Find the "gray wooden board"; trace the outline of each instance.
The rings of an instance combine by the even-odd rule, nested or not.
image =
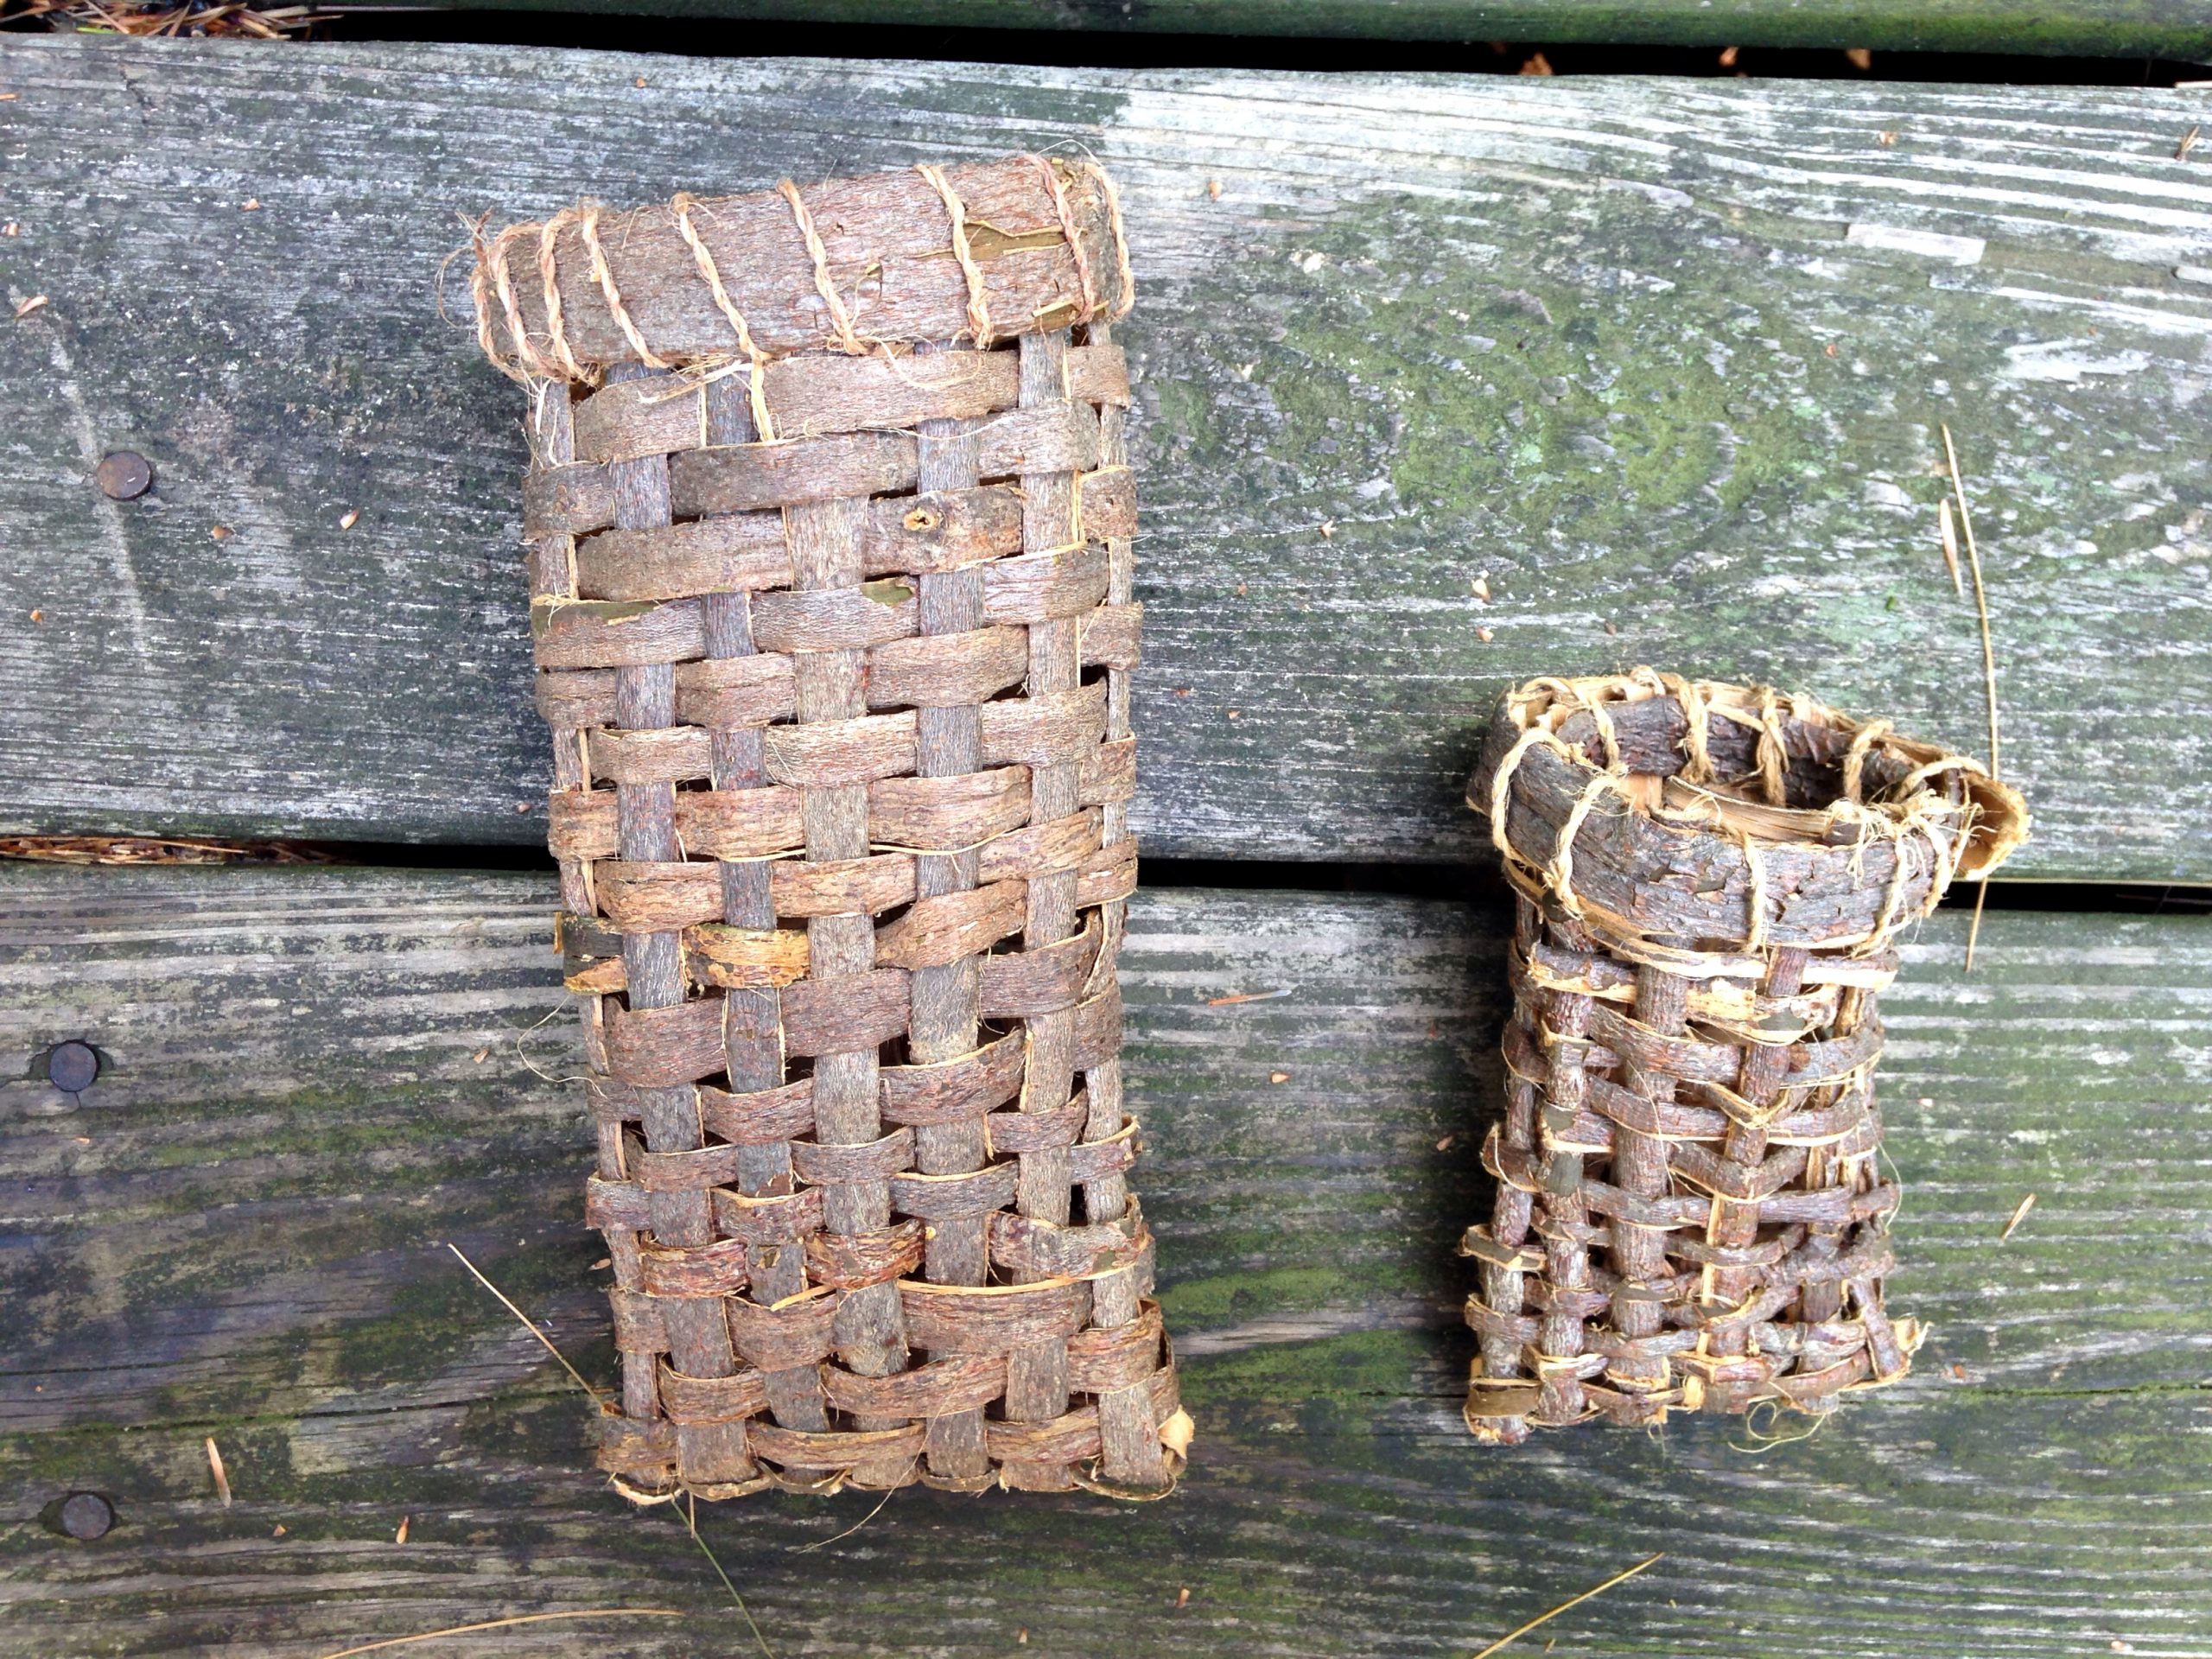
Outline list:
[[[2095,56],[2161,55],[2187,60],[2212,56],[2212,9],[2170,0],[2066,0],[2030,5],[2009,0],[1802,0],[1780,6],[1769,0],[470,0],[508,10],[650,12],[659,16],[782,19],[835,22],[1470,41],[1586,41],[1679,46],[1751,46],[2059,54]]]
[[[1681,1421],[1657,1437],[1587,1429],[1507,1453],[1478,1449],[1455,1417],[1470,1343],[1454,1313],[1471,1278],[1449,1246],[1480,1205],[1473,1155],[1498,1088],[1501,918],[1485,894],[1465,902],[1184,891],[1140,894],[1128,955],[1131,1097],[1151,1148],[1138,1172],[1201,1439],[1183,1491],[1156,1506],[902,1492],[851,1537],[876,1500],[753,1500],[700,1518],[778,1654],[902,1651],[1051,1653],[1461,1654],[1656,1549],[1668,1560],[1550,1628],[1562,1654],[2037,1655],[2198,1651],[2211,1614],[2206,1233],[2212,1080],[2212,919],[1993,912],[1975,977],[1961,977],[1961,918],[1945,913],[1916,943],[1886,1012],[1891,1153],[1906,1192],[1893,1304],[1936,1323],[1914,1376],[1789,1445],[1759,1446],[1742,1424]],[[0,1182],[10,1248],[0,1253],[0,1654],[222,1652],[296,1656],[501,1614],[630,1604],[686,1609],[686,1625],[547,1624],[474,1638],[466,1652],[737,1654],[750,1641],[668,1511],[634,1515],[584,1467],[584,1422],[570,1384],[442,1249],[455,1239],[598,1381],[612,1375],[596,1239],[579,1224],[588,1128],[567,1073],[575,1063],[549,944],[552,883],[533,876],[346,870],[79,871],[10,866],[0,881]],[[73,1036],[99,1046],[107,1067],[79,1103],[25,1075],[46,1043]],[[40,1519],[72,1488],[109,1493],[123,1524],[90,1546],[59,1538]],[[202,1441],[221,1446],[237,1502],[212,1497]],[[1997,1236],[2027,1192],[2038,1202],[2010,1241]]]
[[[1635,664],[1776,681],[1973,749],[1985,742],[1975,631],[1936,549],[1937,423],[1952,422],[1980,505],[2015,770],[2041,822],[2019,874],[2166,880],[2212,878],[2212,650],[2205,344],[2212,322],[2212,144],[2173,156],[2212,102],[2202,92],[1096,72],[1007,67],[728,61],[452,47],[252,47],[10,35],[0,46],[11,238],[0,238],[0,290],[50,302],[0,330],[0,524],[10,569],[0,623],[0,823],[45,830],[132,827],[485,842],[536,839],[545,757],[528,689],[518,524],[518,395],[433,308],[438,260],[461,238],[455,212],[537,214],[585,193],[622,203],[1032,145],[1090,145],[1122,178],[1145,293],[1126,333],[1140,380],[1148,645],[1135,721],[1147,746],[1139,826],[1154,853],[1249,857],[1452,858],[1476,842],[1458,793],[1486,705],[1510,681]],[[87,479],[113,445],[154,458],[156,495],[113,505]]]

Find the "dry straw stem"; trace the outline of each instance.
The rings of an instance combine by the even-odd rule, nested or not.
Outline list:
[[[1986,587],[1952,435],[1947,423],[1942,430],[1953,488],[1964,534],[1979,618],[1989,728],[1989,773],[1993,779],[2001,779],[1999,723],[1993,639]],[[1966,950],[1964,972],[1972,973],[1986,897],[1986,877],[1977,889],[1976,902]]]
[[[527,1316],[453,1244],[447,1245],[472,1275],[505,1306],[565,1370],[602,1414],[606,1409],[601,1397]],[[752,1631],[765,1656],[774,1658],[740,1592],[696,1529],[695,1512],[687,1505],[686,1525],[692,1539],[709,1560]],[[408,1642],[546,1618],[597,1616],[595,1611],[531,1615],[478,1625],[469,1625],[345,1649],[347,1655]],[[612,1614],[634,1611],[657,1616],[681,1616],[677,1610],[600,1610]],[[219,1459],[216,1465],[219,1484],[222,1477]],[[404,1542],[404,1522],[398,1541]],[[212,1438],[208,1443],[212,1458],[214,1449]],[[342,1659],[342,1656],[332,1655],[326,1659]]]
[[[852,1526],[827,1538],[792,1548],[791,1554],[810,1554],[854,1535],[868,1525],[880,1514],[898,1489],[893,1487],[887,1489],[877,1503],[861,1520]]]
[[[80,864],[144,865],[252,863],[258,864],[337,863],[333,855],[295,842],[124,836],[0,836],[0,859]]]
[[[1488,1659],[1519,1638],[1571,1609],[1641,1573],[1664,1558],[1664,1552],[1657,1553],[1518,1627],[1473,1655],[1471,1659]]]
[[[650,1607],[612,1607],[533,1613],[457,1625],[352,1646],[321,1656],[320,1659],[353,1659],[353,1656],[418,1643],[532,1624],[582,1618],[658,1617],[683,1618],[683,1610]]]
[[[696,1499],[686,1492],[684,1509],[686,1527],[694,1542],[704,1554],[745,1620],[766,1659],[773,1659],[773,1656],[744,1600],[716,1557],[697,1531],[696,1516]]]
[[[1947,423],[1941,429],[1972,576],[1980,630],[1990,738],[1989,769],[1992,778],[2001,778],[2000,734],[1993,638],[1984,578],[1952,435]]]
[[[471,1262],[457,1246],[448,1243],[448,1248],[474,1278],[499,1300],[552,1357],[597,1406],[601,1401],[601,1393],[588,1383],[534,1323]]]

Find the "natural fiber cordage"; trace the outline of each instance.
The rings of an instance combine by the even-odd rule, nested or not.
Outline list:
[[[1883,1137],[1872,1081],[1883,1040],[1876,997],[1897,973],[1897,936],[1933,910],[1952,880],[1986,875],[2026,836],[2024,802],[1973,761],[1796,696],[1640,671],[1624,677],[1529,682],[1503,700],[1469,788],[1469,804],[1486,817],[1516,898],[1504,1116],[1482,1149],[1498,1190],[1492,1222],[1469,1229],[1461,1249],[1481,1265],[1466,1315],[1480,1342],[1465,1415],[1478,1437],[1499,1443],[1596,1416],[1645,1425],[1680,1410],[1742,1413],[1763,1402],[1819,1414],[1848,1391],[1904,1376],[1923,1331],[1884,1306],[1897,1190],[1877,1166]]]
[[[588,205],[482,241],[473,283],[484,351],[527,388],[533,465],[524,488],[540,709],[554,734],[549,842],[560,867],[569,986],[582,995],[600,1155],[586,1213],[608,1240],[621,1390],[600,1460],[638,1498],[931,1484],[1157,1495],[1172,1484],[1190,1434],[1152,1286],[1154,1244],[1127,1180],[1139,1143],[1122,1107],[1116,960],[1135,873],[1128,697],[1141,615],[1132,597],[1135,499],[1123,435],[1128,374],[1110,329],[1132,293],[1115,192],[1097,167],[1021,156],[618,213]]]

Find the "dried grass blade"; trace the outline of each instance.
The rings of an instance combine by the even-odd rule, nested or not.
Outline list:
[[[1646,1570],[1665,1557],[1662,1551],[1649,1557],[1629,1568],[1518,1627],[1473,1655],[1471,1659],[1488,1659],[1520,1637],[1561,1614]]]
[[[505,1307],[530,1333],[554,1358],[594,1402],[603,1408],[601,1393],[588,1382],[537,1325],[478,1268],[456,1246],[448,1242],[448,1247],[471,1274]]]
[[[1953,489],[1966,544],[1980,626],[1989,732],[1989,772],[1993,779],[2001,778],[2000,732],[1993,637],[1986,587],[1952,435],[1947,423],[1942,429]],[[1974,965],[1987,888],[1986,874],[1977,889],[1975,907],[1966,950],[1963,971],[1970,975]]]
[[[696,1501],[687,1491],[684,1507],[687,1529],[694,1542],[706,1557],[746,1621],[756,1643],[766,1659],[773,1659],[773,1656],[743,1599],[714,1554],[697,1530],[696,1523]]]
[[[351,1659],[356,1656],[424,1641],[550,1621],[593,1618],[628,1617],[684,1617],[683,1610],[652,1607],[613,1607],[532,1613],[453,1626],[353,1646],[322,1656],[321,1659]]]
[[[880,1514],[898,1489],[893,1486],[886,1488],[881,1497],[866,1516],[854,1525],[830,1537],[792,1548],[792,1554],[807,1554],[827,1547],[855,1535],[865,1528]],[[912,1471],[910,1462],[909,1474]]]
[[[1951,432],[1946,423],[1942,431],[1972,578],[1980,624],[1984,666],[1990,741],[1989,768],[1992,778],[2001,778],[2000,738],[1993,646],[1986,588],[1975,538]]]

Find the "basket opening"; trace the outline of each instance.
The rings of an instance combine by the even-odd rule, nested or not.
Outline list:
[[[1577,750],[1588,765],[1616,772],[1633,807],[1652,816],[1698,821],[1766,842],[1836,844],[1858,835],[1851,821],[1869,810],[1903,823],[1931,810],[1966,827],[1957,873],[1967,876],[1995,866],[2024,837],[2027,815],[2018,795],[1967,759],[1895,732],[1885,721],[1859,721],[1813,699],[1762,688],[1682,680],[1643,669],[1628,676],[1534,682],[1510,699],[1522,730],[1539,726]]]

